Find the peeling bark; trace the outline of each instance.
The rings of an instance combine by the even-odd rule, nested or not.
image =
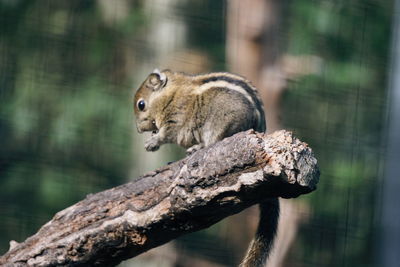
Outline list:
[[[11,266],[66,266],[115,265],[150,249],[163,244],[183,234],[206,228],[226,217],[240,211],[269,197],[278,197],[292,198],[315,190],[319,177],[317,162],[308,146],[294,137],[288,131],[279,131],[269,135],[261,134],[250,130],[225,139],[212,146],[201,150],[181,160],[149,173],[132,182],[98,193],[89,195],[82,201],[58,213],[35,234],[22,243],[18,244],[14,243],[8,252],[0,258],[0,265]]]

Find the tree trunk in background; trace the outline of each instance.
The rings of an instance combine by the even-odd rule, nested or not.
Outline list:
[[[244,76],[250,80],[259,90],[265,106],[267,125],[267,131],[272,132],[281,128],[279,120],[281,96],[286,87],[286,80],[288,76],[282,63],[284,62],[282,52],[285,42],[283,25],[284,15],[284,9],[288,1],[272,0],[233,0],[228,2],[227,23],[227,59],[230,71]],[[302,210],[307,209],[304,205],[288,200],[281,199],[281,214],[278,232],[273,252],[268,261],[267,266],[274,267],[283,266],[284,259],[296,235],[300,222],[305,219]],[[252,225],[246,240],[236,240],[241,244],[244,251],[255,231],[258,214],[258,210],[253,209],[249,212],[245,213],[248,219],[241,223],[242,219],[237,216],[234,218],[235,223],[246,229],[246,225]]]
[[[142,81],[146,78],[148,74],[156,68],[163,69],[169,68],[178,71],[184,71],[190,73],[205,72],[209,63],[205,55],[192,51],[187,51],[187,26],[184,20],[180,20],[173,16],[177,4],[180,0],[154,0],[142,2],[145,14],[151,18],[145,26],[142,36],[138,37],[131,37],[139,41],[143,47],[133,47],[127,52],[131,61],[135,58],[134,64],[126,64],[127,72],[136,78],[134,86],[139,86]],[[173,146],[164,145],[155,153],[145,151],[144,146],[144,141],[147,137],[146,133],[139,135],[136,130],[136,126],[132,128],[134,141],[132,149],[136,163],[134,168],[131,172],[131,177],[137,177],[142,174],[166,164],[167,162],[177,160],[177,158],[171,158],[171,155],[177,155],[177,148]],[[143,254],[133,260],[122,263],[121,266],[174,266],[180,262],[181,253],[177,253],[174,243],[170,242],[158,248]],[[103,9],[118,11],[112,8],[115,4],[108,1],[103,0]],[[114,14],[114,19],[119,16]],[[133,93],[136,88],[132,88]]]
[[[151,1],[144,1],[140,4],[144,10],[145,14],[151,19],[144,26],[144,30],[141,36],[132,36],[131,40],[133,44],[132,46],[123,45],[120,50],[124,56],[125,64],[121,64],[128,75],[135,78],[135,84],[132,84],[132,96],[135,90],[135,86],[139,86],[140,84],[153,69],[158,68],[162,69],[166,64],[172,52],[176,50],[182,50],[185,46],[185,42],[186,30],[184,22],[175,19],[170,19],[167,15],[171,13],[176,3],[176,0],[155,0]],[[171,159],[167,159],[167,154],[171,154],[171,148],[166,146],[162,147],[158,153],[150,153],[144,150],[144,145],[145,135],[139,135],[134,125],[132,130],[133,145],[132,149],[133,157],[136,163],[130,172],[130,177],[137,177],[151,170],[166,164]],[[169,243],[143,254],[132,260],[125,261],[119,265],[124,266],[158,266],[162,262],[163,266],[175,266],[177,258],[176,251],[172,243]],[[117,4],[112,1],[102,0],[98,2],[99,8],[105,22],[112,24],[124,19],[128,16],[128,1],[124,0],[120,0]],[[167,34],[168,38],[159,38]],[[132,121],[134,124],[134,119],[132,114]]]
[[[396,0],[392,26],[392,30],[391,65],[388,72],[389,74],[389,85],[387,102],[389,103],[387,117],[387,135],[385,135],[387,148],[386,155],[386,162],[385,175],[381,192],[381,205],[380,210],[382,211],[380,240],[374,248],[379,253],[377,266],[389,267],[398,266],[400,259],[400,215],[398,205],[400,202],[400,185],[399,174],[400,170],[399,166],[400,158],[400,141],[399,137],[400,129],[400,43],[400,19],[398,15],[400,11],[400,1]]]

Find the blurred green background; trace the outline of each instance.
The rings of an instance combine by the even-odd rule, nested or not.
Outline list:
[[[182,150],[173,146],[167,146],[157,153],[146,153],[143,148],[143,139],[135,133],[132,98],[135,89],[153,68],[171,66],[189,72],[223,70],[229,69],[226,54],[229,5],[229,1],[202,0],[198,1],[177,0],[173,1],[100,1],[0,0],[0,255],[8,250],[10,240],[22,241],[34,233],[57,212],[93,193],[124,183],[155,167],[184,156]],[[280,121],[283,128],[292,130],[313,148],[318,158],[322,174],[318,190],[300,200],[307,204],[307,220],[303,222],[282,266],[376,266],[375,242],[379,217],[379,187],[383,177],[387,111],[387,87],[393,4],[389,1],[363,0],[337,1],[285,0],[278,36],[282,42],[281,53],[294,56],[307,54],[317,59],[316,70],[288,81],[279,104],[281,110]],[[174,250],[133,260],[125,265],[137,266],[187,266],[179,261],[180,256],[171,259],[163,254],[191,255],[200,259],[204,266],[232,266],[242,257],[224,233],[226,221],[208,230],[186,236],[175,242]],[[165,58],[174,51],[174,61]]]

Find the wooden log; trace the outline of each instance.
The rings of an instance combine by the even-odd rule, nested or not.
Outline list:
[[[250,130],[225,139],[211,146],[198,151],[183,159],[140,177],[134,181],[99,193],[88,195],[85,199],[70,207],[57,213],[53,219],[40,228],[38,232],[21,243],[13,242],[9,251],[0,258],[0,265],[11,266],[92,266],[115,265],[126,259],[133,257],[150,249],[161,245],[181,235],[208,227],[226,217],[271,197],[292,198],[315,190],[319,177],[317,162],[310,148],[287,131],[278,131],[270,135],[262,134]]]

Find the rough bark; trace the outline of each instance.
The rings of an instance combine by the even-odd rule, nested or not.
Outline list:
[[[319,178],[317,163],[310,148],[304,143],[293,137],[289,131],[279,131],[269,135],[248,131],[235,135],[207,148],[201,150],[181,160],[149,173],[132,182],[98,193],[90,195],[76,204],[58,213],[34,235],[22,243],[13,245],[9,252],[0,257],[0,265],[19,266],[38,266],[71,265],[76,266],[113,265],[167,242],[183,234],[206,228],[226,217],[240,211],[269,197],[281,197],[290,198],[314,191]]]

